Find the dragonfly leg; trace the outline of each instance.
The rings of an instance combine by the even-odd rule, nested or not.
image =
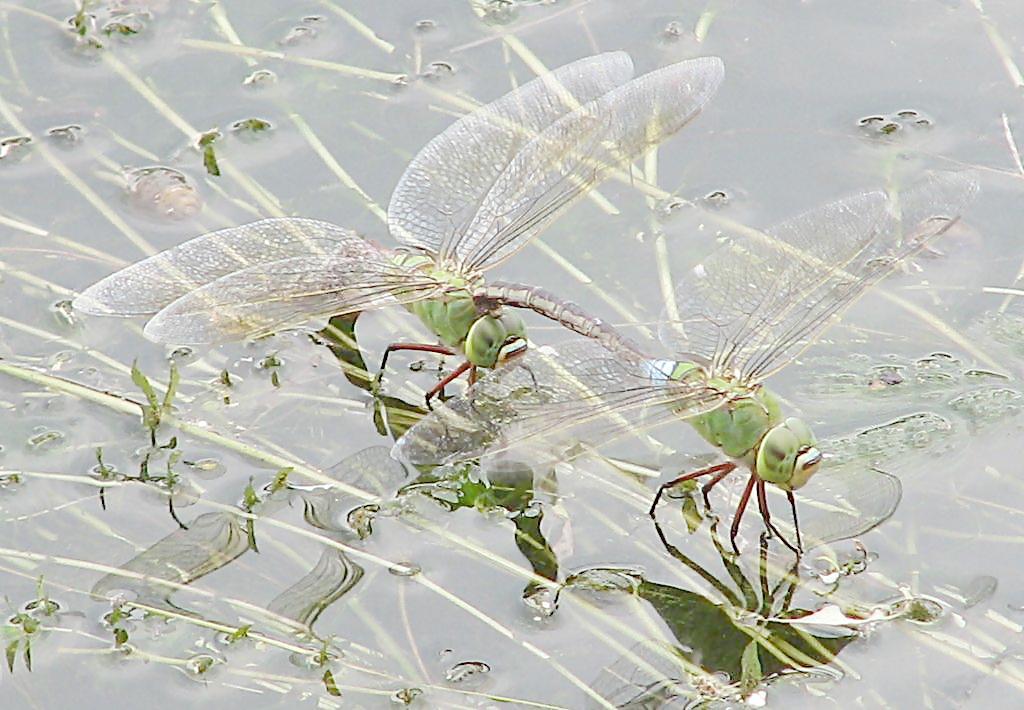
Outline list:
[[[384,351],[377,376],[378,380],[382,377],[389,357],[392,352],[399,351],[411,351],[437,353],[443,355],[454,355],[457,353],[450,348],[440,345],[412,343],[391,343]]]
[[[730,542],[735,553],[740,554],[736,542],[742,518],[754,487],[758,479],[755,473],[751,473],[747,484],[743,492],[736,511],[730,530]]]
[[[734,462],[726,462],[695,471],[678,477],[664,484],[659,487],[649,510],[650,517],[654,518],[656,508],[664,492],[669,489],[684,482],[706,475],[716,475],[712,483],[716,483],[737,467]]]
[[[711,479],[701,487],[701,490],[706,507],[709,509],[711,508],[710,502],[708,497],[711,490],[736,468],[735,463],[730,467],[724,468]]]
[[[787,497],[791,507],[792,515],[796,537],[796,543],[798,549],[802,554],[803,550],[800,529],[798,519],[794,493],[791,491],[787,491]]]
[[[471,363],[467,360],[441,380],[425,394],[425,400],[427,408],[432,410],[432,400],[439,395],[443,393],[445,387],[473,367]]]
[[[757,490],[757,497],[759,509],[769,534],[778,537],[783,544],[796,554],[801,554],[800,549],[789,542],[785,536],[779,531],[771,521],[771,517],[767,501],[766,492],[766,482],[758,477],[756,486]]]
[[[478,378],[478,371],[476,365],[472,365],[470,368],[468,378],[468,382],[470,386],[474,385]]]

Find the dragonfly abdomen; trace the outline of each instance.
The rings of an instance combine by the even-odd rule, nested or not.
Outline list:
[[[627,353],[634,356],[644,357],[641,348],[613,326],[587,313],[575,303],[561,299],[543,288],[507,282],[494,282],[478,287],[474,292],[474,297],[480,306],[508,306],[528,309],[557,322],[572,331],[596,341],[613,352]]]

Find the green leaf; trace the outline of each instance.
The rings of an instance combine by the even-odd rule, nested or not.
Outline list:
[[[287,485],[289,475],[294,471],[294,467],[285,467],[276,472],[274,479],[270,485],[270,492],[276,492],[286,487]]]
[[[8,643],[5,650],[5,653],[9,670],[12,674],[14,671],[14,665],[17,653],[19,642],[18,638]]]
[[[172,361],[170,367],[170,372],[167,390],[161,408],[164,413],[169,413],[180,381],[180,374],[176,364]]]
[[[323,680],[326,691],[331,695],[337,697],[341,697],[342,695],[336,684],[332,673],[330,669],[324,671]]]
[[[203,164],[208,173],[213,176],[220,176],[220,171],[213,145],[212,144],[204,147],[202,152],[203,158]]]
[[[204,167],[210,175],[219,176],[220,172],[215,152],[214,143],[222,137],[219,131],[215,128],[200,134],[196,144],[198,148],[202,153]]]
[[[23,655],[25,666],[30,673],[32,669],[31,641],[31,640],[27,638],[25,640]]]
[[[741,690],[744,696],[748,695],[758,688],[763,678],[763,673],[759,656],[759,643],[755,640],[751,640],[744,649],[741,659]]]
[[[259,496],[257,494],[253,485],[253,480],[251,476],[243,494],[243,505],[246,512],[252,512],[253,508],[260,502]]]
[[[137,366],[137,361],[133,361],[131,372],[131,378],[133,382],[144,394],[151,407],[155,409],[159,409],[159,401],[156,393],[148,379]]]
[[[234,643],[242,639],[247,637],[252,625],[253,624],[245,624],[237,629],[228,636],[227,639],[229,643]]]
[[[258,553],[259,551],[256,542],[254,520],[250,518],[246,520],[246,526],[248,545],[254,551]]]
[[[699,528],[703,519],[700,512],[696,501],[692,495],[688,495],[683,501],[682,510],[683,517],[689,533],[692,534]]]
[[[116,648],[119,648],[128,642],[129,636],[127,631],[122,628],[115,628],[113,631],[113,635]]]

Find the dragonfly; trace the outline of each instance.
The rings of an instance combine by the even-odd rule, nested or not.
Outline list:
[[[383,354],[382,372],[391,351],[410,350],[464,356],[466,360],[427,395],[427,403],[450,382],[468,371],[472,380],[478,367],[491,368],[526,351],[525,321],[509,307],[533,310],[587,336],[602,339],[606,329],[574,306],[537,287],[505,282],[485,284],[483,275],[531,242],[555,218],[617,168],[625,166],[693,119],[717,90],[725,71],[718,57],[702,57],[673,64],[633,79],[632,59],[625,52],[610,52],[581,59],[541,76],[459,119],[427,144],[410,163],[393,191],[387,212],[387,228],[401,246],[397,249],[382,248],[348,229],[326,222],[296,217],[273,218],[207,233],[118,271],[86,289],[74,301],[74,308],[90,314],[151,317],[143,332],[151,340],[184,346],[260,337],[329,317],[400,304],[417,316],[441,344],[392,343]]]
[[[664,492],[676,486],[702,478],[705,503],[709,492],[730,474],[744,470],[748,476],[731,523],[730,538],[734,551],[742,517],[753,495],[767,529],[798,554],[803,551],[794,493],[810,481],[826,458],[808,424],[785,414],[779,400],[763,383],[820,338],[824,330],[868,289],[955,224],[978,188],[968,172],[933,172],[901,192],[866,191],[811,210],[763,232],[750,230],[728,239],[681,279],[674,295],[677,318],[663,314],[659,324],[659,339],[675,354],[670,358],[650,357],[625,339],[605,345],[584,341],[550,352],[537,348],[505,367],[494,371],[414,425],[394,447],[393,455],[414,465],[444,464],[504,453],[527,443],[535,449],[571,438],[603,442],[627,432],[682,418],[725,457],[725,461],[677,476],[660,486],[649,509],[652,518]],[[863,475],[839,487],[843,501],[864,501],[864,511],[846,511],[847,517],[864,517],[856,535],[868,531],[892,514],[901,496],[899,480],[880,471],[860,469]],[[772,523],[767,499],[768,484],[784,492],[792,509],[795,545]]]

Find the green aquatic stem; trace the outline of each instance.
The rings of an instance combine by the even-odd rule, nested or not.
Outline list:
[[[290,460],[282,456],[270,453],[217,433],[198,424],[171,415],[163,420],[168,424],[193,437],[204,440],[248,457],[271,465],[279,469],[290,467],[298,474],[318,483],[325,483],[365,501],[372,501],[378,499],[374,495],[335,479],[298,461]],[[94,389],[71,381],[6,361],[0,360],[0,374],[4,374],[103,406],[124,414],[143,415],[144,404],[129,398]]]

